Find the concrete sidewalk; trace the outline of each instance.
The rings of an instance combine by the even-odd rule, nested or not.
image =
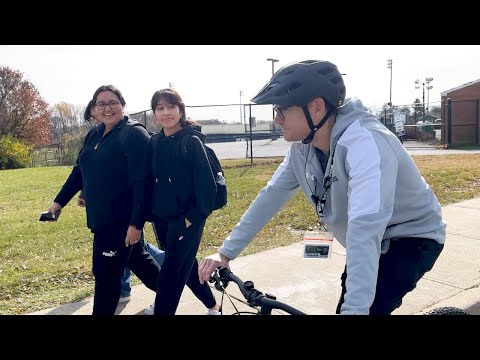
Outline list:
[[[480,198],[478,198],[443,207],[443,216],[447,226],[447,237],[444,249],[433,269],[420,280],[416,288],[404,298],[402,306],[393,313],[397,315],[421,314],[436,307],[451,306],[462,308],[472,314],[480,316]],[[258,290],[275,295],[277,299],[310,314],[325,315],[334,313],[340,293],[340,277],[345,264],[345,250],[338,243],[334,244],[333,253],[331,259],[306,259],[302,257],[303,246],[300,242],[291,245],[239,258],[231,262],[231,270],[244,281],[252,280]],[[143,314],[143,310],[153,303],[155,294],[143,285],[135,285],[132,290],[132,300],[125,304],[120,304],[117,309],[117,314],[124,315]],[[93,301],[89,298],[82,301],[36,312],[31,314],[70,315],[91,315]],[[206,310],[186,287],[177,310],[177,315],[206,315]],[[233,282],[227,289],[230,294],[243,299]],[[224,309],[226,314],[233,313],[233,307],[224,299]],[[239,310],[251,310],[247,306],[234,301]],[[222,295],[214,289],[214,293],[219,303]]]

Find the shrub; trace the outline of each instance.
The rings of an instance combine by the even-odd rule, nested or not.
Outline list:
[[[10,136],[5,136],[0,138],[0,170],[7,169],[13,169],[29,167],[32,160],[32,156],[33,146],[25,144],[18,139],[14,138]]]

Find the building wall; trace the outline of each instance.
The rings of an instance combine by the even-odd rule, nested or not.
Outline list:
[[[479,145],[480,127],[479,111],[480,95],[480,83],[476,83],[447,93],[446,95],[442,96],[442,143],[448,144],[449,125],[450,120],[451,138],[450,146]],[[448,106],[448,99],[451,99],[451,119],[448,118],[449,111]]]

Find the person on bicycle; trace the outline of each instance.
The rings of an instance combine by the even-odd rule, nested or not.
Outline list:
[[[286,65],[277,71],[270,80],[251,101],[257,104],[273,104],[276,112],[274,121],[282,128],[285,140],[293,142],[284,160],[215,254],[206,257],[202,260],[198,271],[201,282],[208,281],[214,269],[221,264],[228,267],[231,260],[235,259],[272,217],[279,211],[300,187],[317,213],[321,224],[346,248],[346,264],[341,279],[342,293],[336,310],[337,314],[360,314],[387,315],[400,306],[405,295],[415,288],[420,278],[433,267],[444,246],[446,225],[442,220],[441,207],[434,193],[420,173],[414,162],[395,134],[388,130],[358,98],[345,99],[346,90],[342,76],[336,65],[328,61],[308,60]]]

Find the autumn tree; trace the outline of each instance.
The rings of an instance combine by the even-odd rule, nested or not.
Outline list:
[[[30,144],[38,146],[50,144],[50,115],[47,102],[40,96],[38,91],[33,84],[26,80],[23,80],[23,74],[7,67],[0,67],[0,137],[5,136],[10,136]]]

